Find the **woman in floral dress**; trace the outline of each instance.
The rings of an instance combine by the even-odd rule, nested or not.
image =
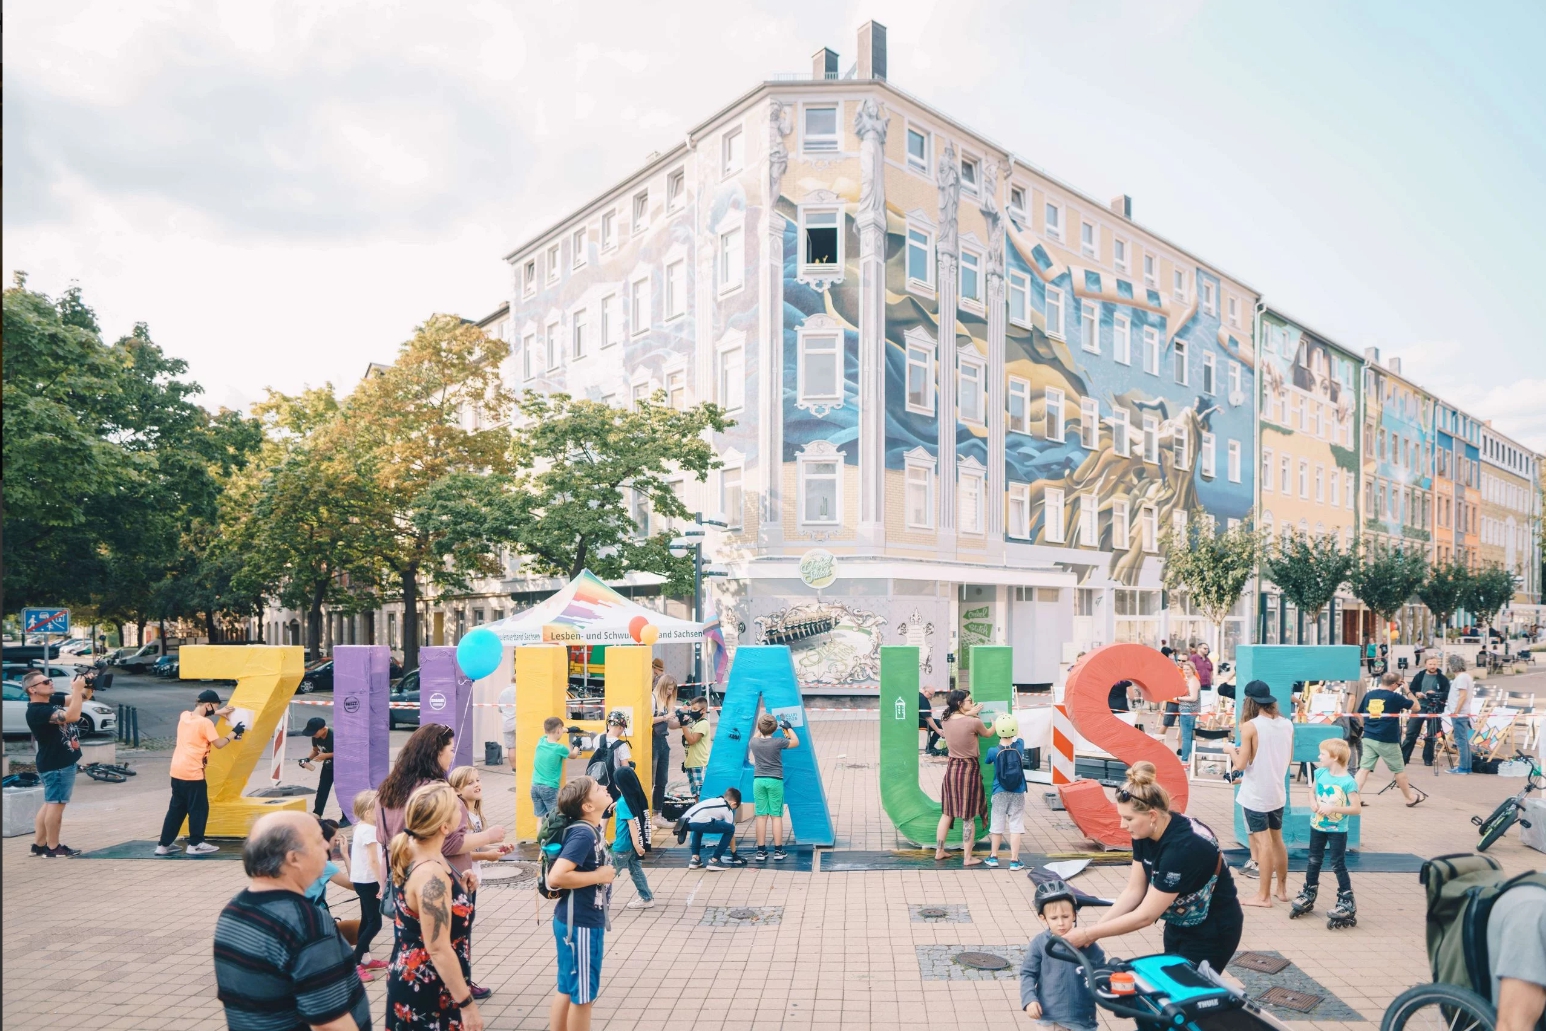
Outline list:
[[[388,967],[386,1027],[391,1031],[483,1031],[484,1024],[470,987],[470,934],[473,906],[462,877],[458,876],[441,853],[446,836],[461,826],[464,810],[453,788],[442,780],[415,788],[404,809],[404,828],[390,843],[391,889],[394,893],[396,941]]]

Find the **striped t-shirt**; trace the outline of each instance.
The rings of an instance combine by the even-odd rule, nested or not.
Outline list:
[[[325,1024],[349,1012],[361,1031],[371,1028],[369,1001],[357,974],[350,950],[327,912],[298,893],[280,890],[256,892],[244,889],[224,907],[213,935],[217,996],[224,1006],[229,1031],[306,1031],[312,1025]]]

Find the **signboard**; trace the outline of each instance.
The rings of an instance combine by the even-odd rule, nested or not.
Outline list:
[[[800,577],[805,584],[813,589],[820,590],[830,586],[837,578],[837,573],[834,556],[826,549],[809,549],[802,555],[799,565]]]
[[[70,610],[66,608],[24,608],[23,613],[24,634],[68,634],[70,629]]]

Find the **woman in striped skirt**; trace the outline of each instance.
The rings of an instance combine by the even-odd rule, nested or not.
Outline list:
[[[964,866],[971,867],[983,861],[971,857],[977,819],[987,822],[987,808],[978,738],[994,736],[994,731],[979,718],[980,705],[973,702],[968,691],[956,689],[949,694],[941,732],[948,746],[949,760],[942,787],[942,814],[937,833],[936,861],[946,859],[945,838],[956,819],[963,819]]]

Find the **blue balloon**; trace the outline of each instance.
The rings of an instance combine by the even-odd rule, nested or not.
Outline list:
[[[503,642],[494,632],[486,628],[479,627],[472,630],[463,637],[457,647],[457,659],[462,672],[470,679],[479,680],[494,673],[499,666],[503,656]]]

